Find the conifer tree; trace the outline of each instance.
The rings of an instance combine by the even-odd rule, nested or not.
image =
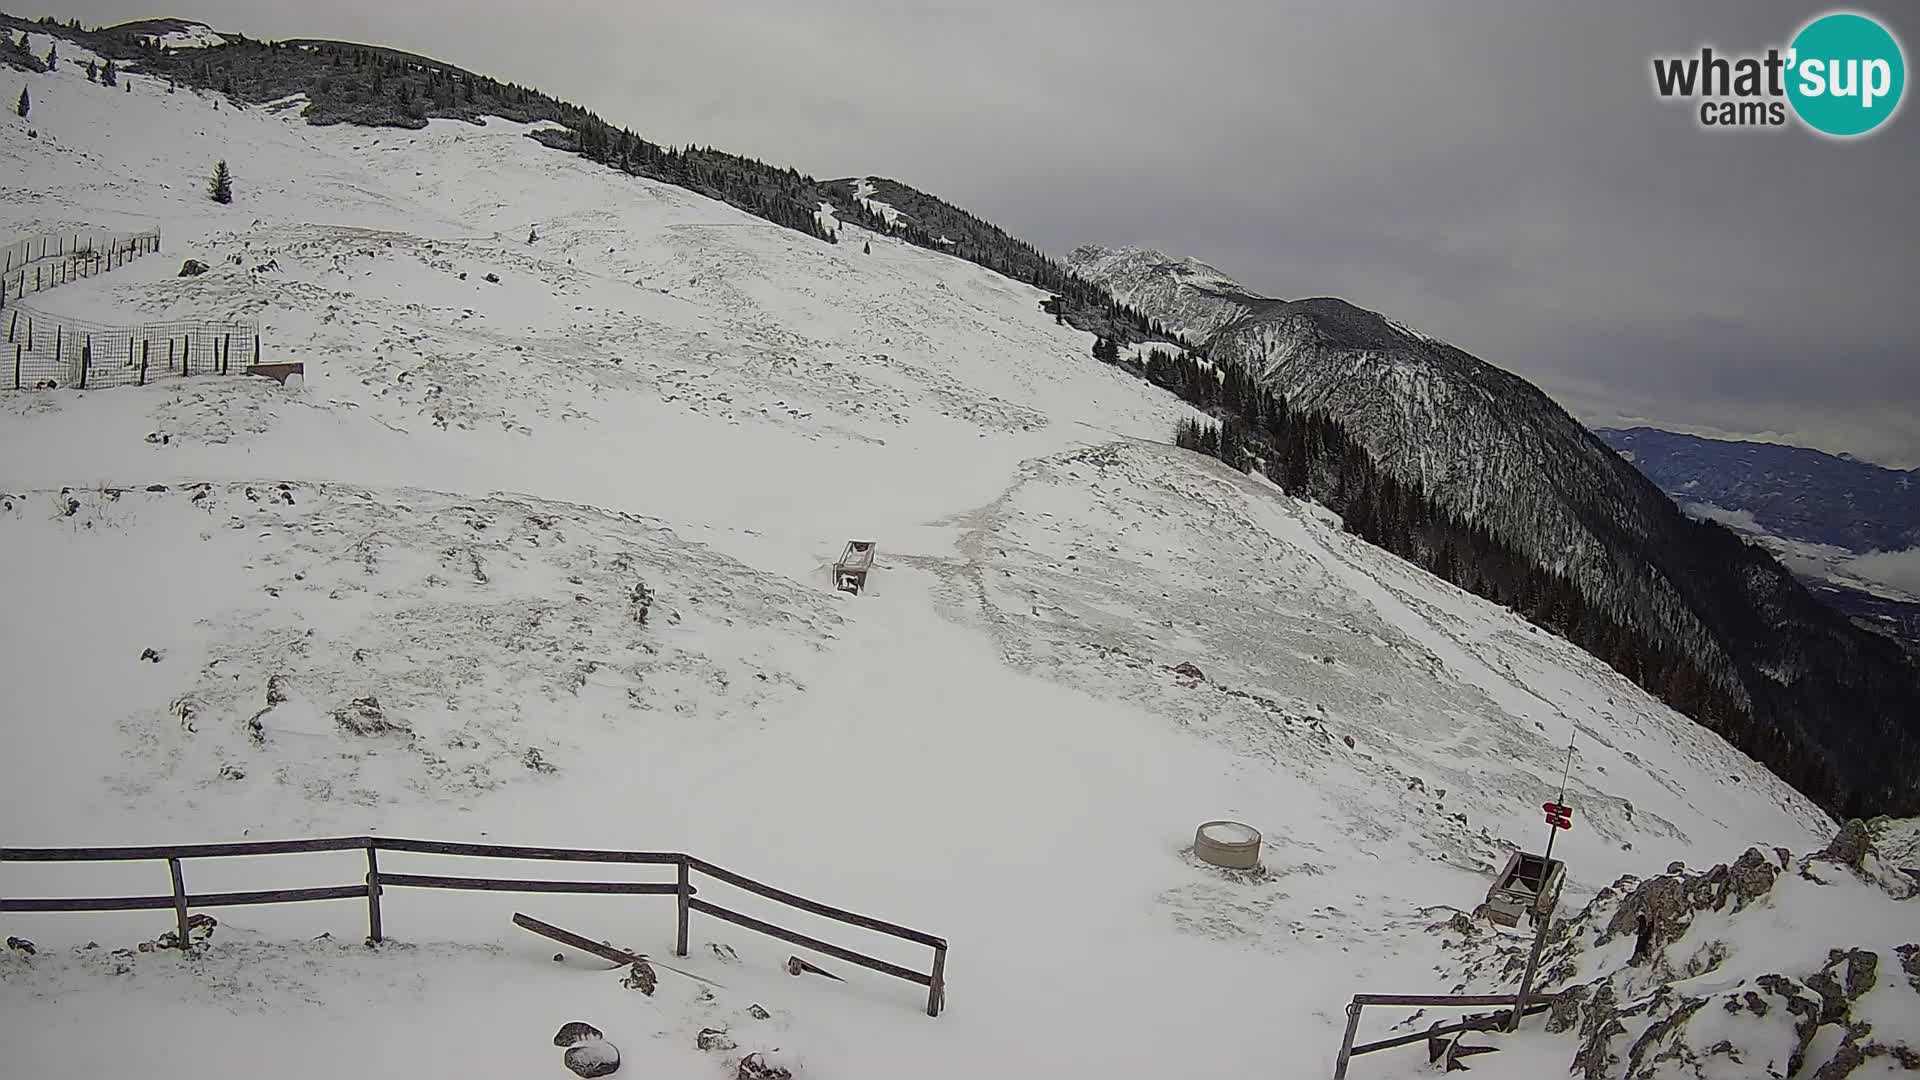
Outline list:
[[[110,87],[117,85],[117,68],[114,61],[109,57],[99,75],[102,85]]]
[[[209,194],[214,201],[224,204],[230,204],[233,200],[232,178],[227,163],[221,159],[217,164],[209,185]]]
[[[87,77],[90,82],[98,81],[98,66],[95,61],[89,60],[87,66]]]
[[[57,42],[51,42],[49,48],[45,63],[50,74],[56,69],[58,61]]]
[[[16,105],[16,113],[23,119],[28,118],[31,106],[30,94],[27,88],[23,86]]]

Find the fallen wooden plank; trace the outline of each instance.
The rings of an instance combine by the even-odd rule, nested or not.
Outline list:
[[[651,967],[662,968],[706,984],[725,989],[723,985],[692,973],[664,964],[644,954],[632,953],[585,937],[516,912],[512,918],[514,924],[540,935],[599,957],[619,966],[628,966],[642,961]]]
[[[838,976],[804,960],[795,955],[790,955],[787,965],[787,969],[790,974],[797,976],[803,973],[810,973],[830,978],[839,981],[845,981]]]

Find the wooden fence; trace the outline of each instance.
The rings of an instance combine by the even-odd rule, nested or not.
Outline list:
[[[1,315],[12,366],[0,372],[0,390],[79,388],[92,389],[129,385],[143,386],[153,379],[174,376],[242,373],[262,361],[259,323],[249,320],[217,321],[176,320],[125,326],[110,325],[42,313],[29,306],[16,305]],[[233,354],[237,346],[241,353],[236,365]]]
[[[160,250],[161,235],[158,230],[134,234],[95,232],[35,236],[11,243],[0,254],[0,310],[27,295],[116,269],[137,257]]]
[[[1366,994],[1355,994],[1346,1008],[1347,1023],[1333,1074],[1334,1080],[1346,1080],[1349,1064],[1352,1057],[1466,1032],[1493,1030],[1482,1023],[1470,1020],[1447,1025],[1437,1025],[1429,1029],[1358,1045],[1354,1044],[1364,1006],[1400,1006],[1465,1008],[1488,1007],[1504,1007],[1509,1011],[1499,1022],[1500,1029],[1511,1030],[1518,1017],[1512,1015],[1517,1006],[1521,1015],[1529,1015],[1549,1009],[1554,1001],[1547,1000],[1524,1004],[1523,996],[1516,994],[1492,995],[1436,995]]]
[[[683,853],[528,847],[359,836],[300,840],[169,846],[86,848],[0,848],[0,863],[165,861],[171,876],[169,894],[125,897],[43,898],[0,897],[0,912],[74,912],[174,910],[181,949],[189,947],[189,913],[196,908],[288,903],[365,898],[368,904],[368,939],[383,941],[380,896],[389,887],[513,892],[675,896],[678,912],[675,956],[687,956],[690,914],[695,911],[928,989],[926,1014],[937,1018],[944,1006],[945,939],[800,897]],[[363,850],[368,868],[363,883],[329,887],[193,894],[186,891],[182,864],[185,860]],[[810,914],[932,948],[932,970],[924,973],[769,923],[699,898],[693,881],[696,873]],[[529,880],[392,873],[379,869],[380,851],[517,860],[672,866],[677,871],[674,882],[649,882]]]

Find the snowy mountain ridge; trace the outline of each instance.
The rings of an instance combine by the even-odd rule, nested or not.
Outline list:
[[[1082,275],[1105,285],[1116,299],[1135,308],[1154,313],[1165,327],[1195,342],[1203,341],[1226,325],[1246,315],[1261,299],[1219,270],[1194,258],[1175,258],[1144,248],[1085,245],[1068,254],[1067,264]]]
[[[1074,1074],[1221,1077],[1328,1066],[1353,991],[1445,989],[1431,906],[1472,907],[1509,851],[1541,842],[1536,805],[1557,791],[1570,736],[1579,827],[1561,839],[1572,903],[1669,861],[1724,862],[1754,844],[1817,848],[1832,832],[1825,814],[1765,769],[1568,643],[1348,535],[1328,511],[1165,443],[1185,405],[1090,356],[1091,338],[1039,310],[1046,292],[849,222],[831,245],[704,196],[547,149],[519,122],[434,120],[415,130],[306,125],[295,108],[249,108],[130,70],[111,94],[69,63],[35,78],[33,124],[0,123],[0,153],[17,185],[0,210],[8,234],[161,228],[166,252],[31,298],[40,318],[115,324],[221,315],[259,319],[265,358],[305,364],[302,386],[243,376],[156,379],[142,388],[0,392],[0,675],[16,722],[0,765],[0,847],[192,842],[346,834],[699,852],[787,890],[938,933],[950,942],[948,1012],[928,1020],[913,989],[808,953],[845,981],[786,975],[789,945],[700,917],[684,967],[721,988],[663,975],[652,997],[510,925],[516,909],[659,956],[672,945],[672,909],[605,898],[391,891],[384,946],[364,949],[359,904],[231,907],[192,955],[147,949],[173,913],[5,914],[4,933],[35,945],[0,952],[0,1037],[8,1070],[36,1077],[147,1075],[317,1079],[364,1067],[462,1077],[555,1072],[554,1028],[579,1019],[601,1026],[634,1075],[735,1077],[753,1053],[804,1079]],[[159,865],[0,864],[0,896],[152,895],[168,888]],[[195,892],[360,881],[364,860],[327,855],[190,862]],[[1191,855],[1195,826],[1224,816],[1264,834],[1262,870],[1222,874]],[[1484,1072],[1531,1079],[1564,1068],[1578,1046],[1530,1026]],[[827,569],[847,538],[875,539],[880,565],[862,596],[833,592]],[[714,900],[777,923],[794,915],[718,884]],[[232,207],[205,198],[206,171],[223,158],[236,174]],[[1370,1077],[1425,1070],[1413,1053],[1368,1060]]]
[[[1336,417],[1381,468],[1465,520],[1483,526],[1548,571],[1571,578],[1590,605],[1696,662],[1732,700],[1726,708],[1691,706],[1705,722],[1719,724],[1736,742],[1830,806],[1860,813],[1920,806],[1920,739],[1907,718],[1920,703],[1920,669],[1897,643],[1858,627],[1810,595],[1779,562],[1719,527],[1690,520],[1652,483],[1530,382],[1393,320],[1339,299],[1274,300],[1191,282],[1181,261],[1138,250],[1111,257],[1084,247],[1069,263],[1079,273],[1137,301],[1147,316],[1196,332],[1213,325],[1200,348],[1211,362],[1232,364],[1296,409]],[[1599,652],[1607,643],[1597,639],[1581,643]]]

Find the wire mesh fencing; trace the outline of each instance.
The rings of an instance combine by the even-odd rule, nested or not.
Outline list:
[[[0,254],[0,310],[5,310],[24,296],[109,271],[143,255],[160,251],[161,237],[158,229],[140,233],[86,231],[32,236],[9,243]]]
[[[16,306],[6,311],[8,367],[0,367],[0,387],[15,390],[75,388],[88,389],[144,384],[157,378],[241,373],[260,360],[259,323],[249,320],[219,321],[163,321],[131,326],[113,326],[45,314]]]

